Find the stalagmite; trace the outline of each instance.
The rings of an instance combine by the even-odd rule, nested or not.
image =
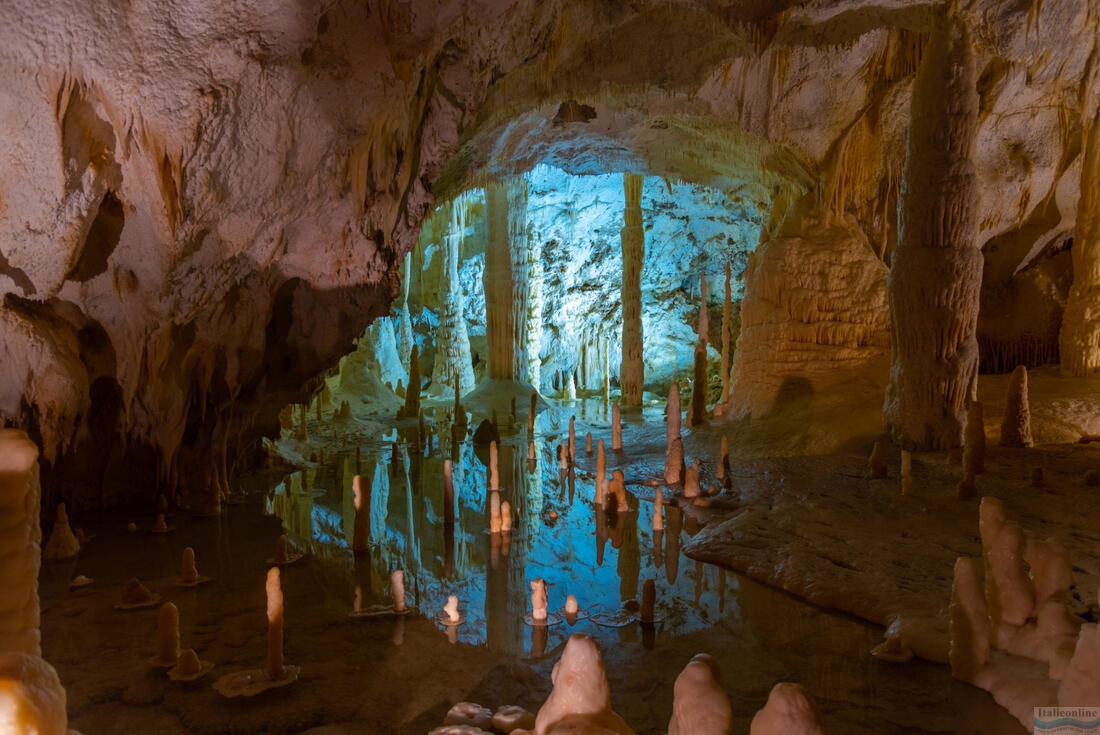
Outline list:
[[[964,471],[968,473],[979,474],[983,473],[986,447],[983,404],[973,399],[967,408],[967,422],[964,437],[964,446],[963,461]]]
[[[450,595],[444,609],[443,613],[447,621],[452,624],[457,624],[462,620],[458,608],[459,602],[457,596]]]
[[[1021,365],[1016,367],[1010,379],[1006,397],[1005,411],[1002,419],[1000,445],[1006,447],[1030,447],[1033,443],[1030,424],[1030,417],[1027,368]]]
[[[559,467],[563,472],[569,470],[569,453],[565,444],[559,444],[558,451]]]
[[[168,667],[175,666],[178,661],[180,652],[179,615],[178,607],[169,601],[161,607],[157,620],[158,642],[157,654],[151,662],[154,666]]]
[[[1100,370],[1100,261],[1100,114],[1096,114],[1083,137],[1083,152],[1076,223],[1071,251],[1073,280],[1063,314],[1059,339],[1059,351],[1062,370],[1072,375],[1081,376]]]
[[[596,490],[595,495],[596,503],[599,507],[603,505],[606,485],[606,458],[603,439],[598,439],[597,444],[596,477]]]
[[[500,515],[501,531],[506,534],[512,530],[512,511],[510,503],[507,501],[502,501],[500,507]]]
[[[609,492],[605,502],[610,506],[610,502],[613,498],[615,502],[615,507],[618,512],[627,512],[630,508],[625,487],[625,480],[624,473],[619,468],[613,471],[609,486]]]
[[[534,442],[530,441],[528,444],[528,450],[527,457],[529,462],[534,462],[536,459],[536,452]]]
[[[903,448],[927,450],[960,446],[966,405],[978,367],[977,318],[984,261],[977,242],[977,192],[972,151],[978,119],[978,99],[974,56],[970,35],[963,21],[949,9],[934,12],[931,33],[913,85],[908,143],[899,208],[899,237],[888,279],[890,313],[894,331],[891,372],[884,405],[885,424],[894,441]]]
[[[994,631],[1003,623],[1019,626],[1024,624],[1034,608],[1034,591],[1024,562],[1025,536],[1019,524],[1005,520],[1002,502],[995,498],[985,497],[981,501],[979,517],[985,569],[985,593],[990,621]]]
[[[819,722],[816,709],[801,684],[779,683],[772,688],[765,707],[756,713],[750,725],[750,735],[825,735]]]
[[[404,407],[398,411],[398,418],[415,418],[420,416],[420,387],[419,354],[418,347],[414,344],[412,348],[408,364],[409,382],[405,397]]]
[[[619,375],[622,404],[626,406],[641,406],[644,380],[643,349],[643,329],[641,309],[641,273],[645,252],[644,232],[640,202],[644,179],[638,174],[624,173],[623,182],[625,199],[624,224],[620,232],[622,255],[622,272],[621,299],[623,323],[621,341],[622,350]]]
[[[444,481],[444,524],[453,526],[455,522],[455,504],[452,463],[450,459],[445,459],[443,467]]]
[[[192,584],[197,582],[199,578],[196,565],[194,551],[192,547],[186,547],[182,553],[181,570],[181,581],[185,584]]]
[[[659,531],[664,529],[663,508],[663,495],[661,489],[657,488],[655,492],[654,509],[652,523],[652,530]]]
[[[621,414],[618,401],[612,405],[612,451],[622,451],[622,433]]]
[[[870,477],[872,479],[882,479],[887,477],[887,467],[885,457],[885,450],[884,443],[881,439],[875,441],[872,452],[868,460]]]
[[[577,615],[579,611],[579,606],[578,601],[575,595],[569,594],[567,597],[564,610],[567,615]]]
[[[406,608],[404,576],[403,570],[398,569],[391,572],[390,578],[391,596],[393,600],[394,610],[399,613],[404,612]]]
[[[532,618],[536,621],[546,621],[548,615],[547,588],[545,580],[541,578],[536,578],[530,582],[531,590]]]
[[[280,572],[278,567],[273,567],[268,570],[266,584],[268,629],[267,638],[268,647],[267,664],[267,673],[270,679],[274,681],[282,679],[285,673],[283,657],[283,643],[284,609]]]
[[[634,735],[633,731],[611,708],[610,691],[600,651],[594,639],[580,634],[573,634],[567,642],[561,656],[551,673],[553,688],[549,696],[537,713],[534,735],[548,735],[552,733],[599,733],[603,735]]]
[[[677,484],[682,481],[683,475],[685,469],[681,433],[680,395],[677,383],[675,381],[671,384],[666,406],[666,439],[667,443],[664,476],[667,484]]]
[[[592,436],[591,432],[586,432],[585,439],[585,450],[586,454],[592,454],[593,450],[593,443]]]
[[[668,727],[668,735],[729,735],[732,727],[732,709],[724,688],[718,661],[706,654],[696,654],[677,677],[673,689],[673,711]]]
[[[705,419],[706,411],[707,375],[706,371],[707,347],[709,324],[707,309],[707,284],[705,274],[701,274],[701,289],[700,308],[697,331],[697,340],[694,353],[693,388],[687,420],[687,426],[692,427],[700,425]]]
[[[725,281],[722,324],[721,345],[721,371],[722,393],[719,405],[725,407],[730,397],[730,356],[732,321],[732,301],[731,278],[731,268],[728,262],[725,267]]]
[[[643,592],[640,607],[639,620],[645,624],[650,624],[654,622],[655,606],[655,598],[656,594],[655,587],[655,583],[653,579],[646,579],[643,585]]]
[[[498,464],[499,456],[497,442],[494,441],[490,443],[489,464],[489,485],[490,489],[495,491],[500,489],[500,484]]]
[[[80,552],[80,545],[72,531],[67,515],[65,503],[60,503],[57,508],[57,515],[48,541],[42,552],[42,558],[48,560],[57,560],[75,557]]]
[[[694,498],[699,496],[701,490],[699,480],[699,461],[695,460],[686,470],[683,486],[683,493],[685,498]]]
[[[0,589],[4,590],[4,603],[0,605],[0,651],[20,652],[37,656],[40,651],[38,576],[41,563],[40,488],[39,479],[38,448],[21,430],[0,429],[0,542]]]
[[[576,454],[576,439],[575,416],[571,416],[569,421],[568,434],[568,453],[569,461],[571,464],[575,462]]]
[[[961,557],[956,560],[949,613],[950,629],[950,648],[949,659],[953,676],[964,681],[972,681],[988,660],[990,647],[990,627],[982,581],[982,568],[980,559]]]
[[[77,735],[69,730],[66,709],[66,693],[56,672],[50,664],[36,655],[21,651],[7,651],[0,654],[0,732],[23,735]]]

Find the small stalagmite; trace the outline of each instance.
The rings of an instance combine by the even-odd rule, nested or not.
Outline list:
[[[732,725],[732,709],[724,688],[718,662],[707,654],[696,654],[675,680],[673,692],[673,712],[668,727],[668,735],[729,735]]]
[[[985,433],[983,404],[977,401],[971,401],[967,411],[967,423],[964,435],[964,442],[963,465],[965,471],[981,475],[985,470],[986,437]]]
[[[868,461],[870,476],[871,479],[881,479],[887,477],[887,467],[885,457],[885,451],[884,442],[880,439],[875,441],[873,449]]]
[[[775,685],[771,691],[766,706],[755,714],[750,726],[750,735],[824,735],[816,709],[801,684],[781,683]]]
[[[1016,367],[1010,379],[1006,397],[1005,411],[1001,426],[1000,445],[1006,447],[1030,447],[1033,443],[1031,430],[1028,388],[1028,374],[1025,366],[1021,365]]]
[[[178,661],[180,652],[179,612],[175,604],[169,602],[162,605],[157,618],[158,639],[157,656],[149,662],[155,666],[162,667],[175,666]]]
[[[685,474],[683,486],[683,493],[685,498],[697,498],[701,493],[699,474],[700,464],[699,460],[695,460],[687,469]]]
[[[612,407],[612,451],[622,451],[622,432],[621,413],[619,403],[615,402]]]
[[[577,598],[573,594],[569,594],[567,597],[564,610],[567,615],[577,615],[579,611],[579,606]]]
[[[393,602],[395,612],[401,613],[406,610],[405,589],[403,570],[398,569],[391,572],[390,579],[391,595]]]
[[[591,432],[586,432],[585,441],[585,450],[586,454],[592,454],[593,450],[593,441]]]
[[[548,616],[547,586],[545,580],[541,578],[536,578],[530,582],[531,590],[532,618],[536,621],[546,621]]]
[[[57,515],[48,541],[42,552],[42,558],[48,560],[57,560],[75,557],[80,552],[80,545],[70,526],[65,503],[60,503],[57,507]]]
[[[267,664],[267,674],[272,681],[277,681],[283,678],[285,674],[283,654],[284,604],[281,582],[280,571],[278,567],[268,569],[266,583],[268,631],[267,638],[268,647]]]
[[[653,579],[646,579],[643,585],[642,599],[640,605],[639,620],[644,624],[653,624],[655,617],[655,602],[656,598],[655,583]]]
[[[500,485],[498,462],[499,460],[497,442],[493,440],[490,444],[489,461],[489,484],[490,490],[500,490]]]
[[[197,582],[199,578],[197,570],[194,551],[192,547],[187,547],[182,551],[181,577],[181,581],[186,584],[193,584]]]
[[[597,443],[596,478],[596,490],[595,495],[596,503],[602,506],[604,501],[606,485],[606,457],[604,443],[603,439],[599,439]]]

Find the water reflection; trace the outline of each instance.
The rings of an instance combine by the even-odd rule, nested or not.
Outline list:
[[[655,635],[678,634],[712,626],[724,615],[736,615],[736,601],[726,601],[727,588],[737,584],[717,568],[692,562],[680,570],[685,519],[675,504],[666,504],[664,530],[652,531],[654,504],[633,494],[645,488],[627,483],[620,506],[609,493],[607,510],[595,503],[595,476],[583,469],[560,470],[557,449],[565,439],[572,408],[554,407],[539,415],[533,438],[524,431],[503,436],[499,452],[500,499],[509,503],[515,521],[512,533],[490,534],[489,451],[467,439],[455,443],[449,423],[428,423],[428,437],[394,432],[374,443],[327,455],[323,466],[290,474],[268,494],[267,511],[280,517],[293,544],[311,550],[329,592],[357,607],[388,603],[390,571],[403,568],[411,603],[432,617],[453,593],[460,599],[466,622],[447,631],[450,638],[515,655],[546,656],[576,629],[607,640],[639,640],[651,647]],[[654,578],[663,619],[656,628],[600,628],[587,619],[543,629],[524,625],[530,580],[541,577],[548,582],[551,612],[560,612],[571,593],[588,612],[615,612],[638,597],[644,580]],[[576,407],[580,432],[607,433],[598,422],[610,420],[605,409],[582,402]],[[450,460],[454,491],[454,524],[445,505],[444,461]],[[367,534],[365,551],[354,554],[357,523],[360,535]],[[358,523],[354,477],[361,475]],[[659,414],[644,419],[663,434]],[[609,454],[609,471],[621,460]]]

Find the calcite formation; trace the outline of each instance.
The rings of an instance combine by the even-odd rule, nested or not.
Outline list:
[[[9,651],[0,654],[0,731],[17,735],[77,735],[67,728],[66,693],[53,666],[37,656],[26,652]]]
[[[17,652],[40,655],[38,575],[41,562],[40,491],[39,480],[38,449],[21,430],[0,429],[0,569],[4,575],[0,582],[6,591],[0,606],[0,652]]]
[[[645,239],[640,202],[643,177],[637,174],[623,173],[623,184],[625,199],[623,228],[620,233],[622,256],[621,302],[622,306],[622,351],[619,375],[623,406],[637,406],[641,404],[644,381],[641,271],[645,256]]]

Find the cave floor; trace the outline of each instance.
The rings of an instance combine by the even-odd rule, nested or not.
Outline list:
[[[625,453],[608,452],[608,468],[625,467],[632,511],[602,520],[609,532],[596,535],[592,474],[595,457],[584,454],[584,432],[608,439],[609,415],[598,401],[580,401],[570,407],[555,403],[538,417],[534,471],[526,460],[526,433],[504,431],[501,454],[502,494],[516,509],[516,529],[506,545],[486,533],[484,452],[467,440],[453,447],[446,427],[429,422],[433,448],[419,451],[403,440],[411,429],[363,419],[312,421],[307,445],[284,439],[283,455],[317,457],[291,473],[274,467],[245,481],[252,494],[214,519],[194,519],[179,511],[168,520],[177,530],[165,535],[148,534],[155,511],[80,516],[73,523],[95,536],[75,561],[44,564],[41,579],[44,656],[54,664],[69,694],[70,726],[84,733],[424,733],[440,723],[451,704],[466,699],[491,707],[517,703],[534,711],[550,690],[550,669],[572,631],[594,635],[603,647],[615,707],[641,735],[664,732],[671,712],[673,680],[692,655],[703,650],[719,658],[734,711],[734,733],[744,733],[775,681],[799,681],[816,700],[830,734],[957,733],[1010,735],[1024,730],[984,692],[953,680],[946,666],[917,660],[901,665],[875,660],[868,651],[882,639],[884,629],[841,613],[831,612],[718,566],[689,559],[682,551],[707,519],[695,510],[666,506],[666,533],[655,549],[652,528],[653,478],[663,464],[664,425],[659,405],[623,418]],[[298,683],[248,700],[225,700],[209,686],[219,675],[260,665],[265,656],[264,573],[276,539],[283,532],[306,558],[284,570],[287,662],[303,666]],[[122,585],[133,575],[180,608],[182,646],[217,664],[211,675],[192,684],[176,684],[145,664],[156,645],[156,610],[114,611]],[[539,633],[524,624],[531,578],[547,579],[552,612],[574,593],[583,608],[613,614],[639,595],[643,579],[656,579],[660,623],[656,629],[561,623]],[[404,568],[408,595],[420,614],[374,621],[348,618],[353,607],[387,602],[389,573]],[[354,519],[351,482],[356,471],[371,481],[371,554],[355,558],[348,547]],[[442,462],[453,458],[459,522],[451,535],[442,522]],[[213,580],[197,589],[174,588],[183,547],[194,546],[199,571]],[[579,456],[575,472],[561,474],[555,454],[576,411]],[[467,622],[447,632],[432,620],[450,593],[460,597]],[[712,456],[715,438],[702,431],[687,438],[688,456]],[[96,579],[90,587],[70,592],[67,581],[79,573]],[[817,458],[845,473],[853,458]],[[716,484],[705,470],[703,486]],[[142,530],[127,533],[130,520]]]

